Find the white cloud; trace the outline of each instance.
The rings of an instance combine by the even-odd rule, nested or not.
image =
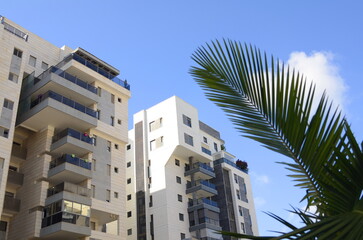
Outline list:
[[[254,197],[254,204],[256,208],[262,207],[262,206],[266,204],[266,200],[264,198],[260,197]]]
[[[334,55],[329,52],[314,52],[308,55],[304,52],[292,52],[287,62],[288,65],[301,73],[303,73],[306,78],[309,84],[312,80],[316,87],[316,96],[320,96],[325,89],[329,98],[329,99],[334,101],[335,106],[339,105],[342,110],[347,102],[346,92],[347,90],[347,86],[344,81],[344,79],[340,76],[338,66],[334,62]],[[316,98],[319,99],[320,97]]]
[[[255,172],[251,172],[250,174],[254,179],[254,181],[260,184],[268,184],[270,181],[269,177],[267,175],[263,175],[262,173],[262,175],[258,174]]]

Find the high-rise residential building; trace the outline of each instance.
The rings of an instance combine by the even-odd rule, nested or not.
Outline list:
[[[129,131],[129,143],[126,148],[127,167],[126,172],[127,183],[126,190],[126,200],[127,218],[126,222],[127,240],[167,240],[192,239],[207,240],[222,239],[221,235],[214,232],[221,230],[257,235],[258,231],[249,176],[247,170],[242,165],[237,165],[235,157],[226,151],[219,132],[203,122],[199,121],[197,109],[179,98],[174,96],[146,110],[142,110],[134,115],[133,129]]]
[[[81,48],[73,49],[66,46],[59,48],[4,17],[0,17],[0,184],[0,239],[16,240],[21,239],[101,240],[126,239],[126,208],[125,147],[128,141],[128,100],[130,96],[130,88],[128,84],[117,77],[119,70]]]

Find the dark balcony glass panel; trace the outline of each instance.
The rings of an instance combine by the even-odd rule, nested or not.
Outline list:
[[[66,136],[70,136],[79,140],[87,143],[93,145],[94,143],[94,139],[88,136],[88,134],[83,133],[83,134],[75,130],[68,128],[53,136],[52,141],[52,143],[54,143],[59,140]]]
[[[68,163],[81,167],[86,169],[91,170],[91,163],[86,160],[80,158],[67,154],[66,154],[61,157],[53,160],[50,163],[50,169],[51,169],[62,164],[67,162]]]

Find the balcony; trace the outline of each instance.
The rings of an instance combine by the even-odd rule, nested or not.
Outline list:
[[[14,171],[10,170],[9,169],[7,181],[7,185],[11,187],[16,189],[22,186],[23,184],[24,174]]]
[[[102,66],[96,64],[95,60],[93,64],[91,61],[87,60],[78,54],[77,53],[73,53],[68,56],[61,62],[56,66],[60,68],[62,67],[71,61],[74,60],[79,63],[83,65],[97,73],[116,83],[121,86],[128,90],[130,90],[130,84],[128,84],[126,80],[124,81],[117,77],[116,78],[116,74],[111,73],[110,71],[106,71],[105,68],[106,68],[103,63],[102,65],[104,66],[100,67]],[[68,69],[69,71],[72,72],[72,69]]]
[[[184,176],[188,176],[194,174],[195,179],[210,179],[215,177],[214,169],[208,165],[204,163],[197,162],[192,165],[192,167],[187,168],[186,166]]]
[[[188,202],[188,212],[192,212],[199,209],[208,209],[215,212],[219,213],[220,211],[219,207],[218,206],[217,202],[214,201],[207,198],[201,198],[203,199],[199,199],[195,202],[192,201]]]
[[[198,230],[207,228],[210,229],[217,231],[221,231],[222,229],[219,224],[219,220],[214,219],[206,217],[201,217],[203,218],[199,218],[199,224],[196,224],[195,221],[190,221],[190,226],[189,231],[192,232]]]
[[[67,182],[63,182],[53,187],[50,187],[47,191],[47,198],[44,205],[48,205],[52,203],[60,200],[65,199],[75,202],[81,203],[82,204],[91,205],[91,189],[85,188],[78,185]]]
[[[51,90],[56,92],[62,95],[68,96],[72,96],[72,100],[85,104],[90,105],[95,103],[98,99],[98,89],[92,85],[87,82],[82,80],[77,77],[66,72],[56,67],[52,66],[45,71],[37,77],[31,74],[23,80],[21,99],[22,98],[32,95],[37,95]]]
[[[237,166],[235,162],[232,160],[230,160],[226,158],[221,158],[213,161],[214,165],[216,165],[220,164],[225,163],[239,170],[240,171],[244,172],[244,173],[248,174],[248,169],[243,169]]]
[[[43,218],[42,223],[42,227],[40,231],[40,237],[43,239],[65,239],[74,240],[86,237],[91,235],[90,221],[89,217],[71,213],[67,212],[58,212],[53,215]]]
[[[27,153],[27,149],[23,147],[13,144],[12,148],[11,157],[11,161],[15,163],[20,163],[26,159]]]
[[[194,185],[190,183],[187,184],[186,194],[196,193],[197,198],[205,198],[213,196],[217,194],[217,191],[215,185],[206,181],[202,180],[198,181],[196,181]]]
[[[60,154],[65,153],[71,153],[80,156],[82,156],[88,153],[93,152],[94,148],[94,142],[93,138],[89,137],[87,133],[82,133],[72,129],[68,128],[53,136],[52,143],[50,149],[52,153],[56,153]]]
[[[83,129],[88,129],[97,126],[98,118],[97,112],[79,103],[52,91],[48,91],[43,94],[40,94],[35,97],[23,99],[19,105],[17,124],[25,125],[29,128],[38,131],[49,125],[55,126],[58,128],[64,128],[68,126],[74,126]]]
[[[92,178],[91,163],[83,159],[67,154],[66,154],[61,157],[53,160],[50,163],[50,169],[48,173],[48,180],[52,183],[56,185],[62,182],[66,179],[69,182],[77,184],[87,179]]]
[[[11,197],[5,195],[4,202],[4,213],[13,214],[18,213],[20,210],[20,205],[21,201],[18,199]]]

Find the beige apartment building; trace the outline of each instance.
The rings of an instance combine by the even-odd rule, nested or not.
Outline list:
[[[0,227],[0,239],[17,240],[29,239],[96,240],[126,239],[126,208],[125,147],[128,141],[127,121],[128,115],[128,100],[130,96],[130,86],[117,77],[119,70],[81,48],[74,49],[64,46],[59,48],[4,17],[0,17],[0,207],[1,218]]]

